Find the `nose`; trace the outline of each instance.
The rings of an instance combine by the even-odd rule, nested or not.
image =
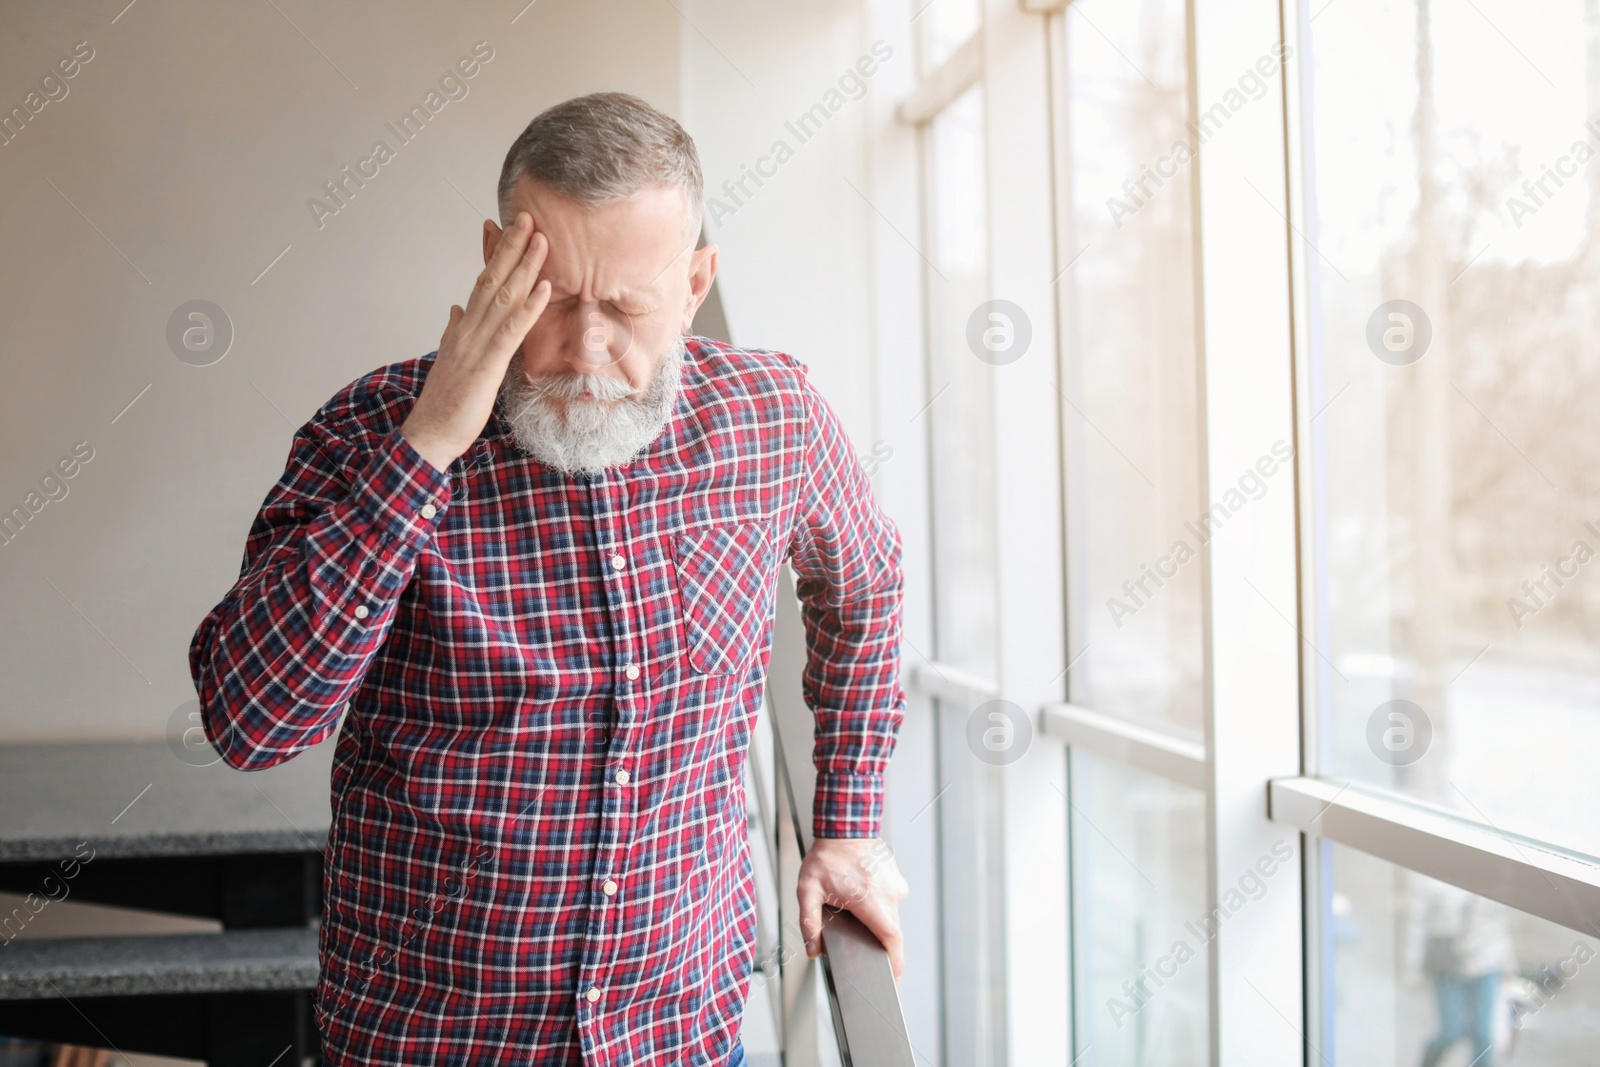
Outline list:
[[[563,346],[563,352],[567,365],[579,373],[589,373],[619,362],[631,347],[633,339],[632,326],[625,314],[603,308],[599,301],[580,301]]]

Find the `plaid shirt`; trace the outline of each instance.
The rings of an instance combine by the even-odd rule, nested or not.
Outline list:
[[[333,769],[317,1011],[328,1061],[337,1064],[722,1064],[736,1040],[754,958],[755,910],[742,772],[770,652],[777,569],[791,560],[809,643],[803,690],[816,715],[814,833],[825,838],[878,835],[884,771],[905,706],[898,679],[902,585],[900,533],[879,507],[839,421],[792,356],[690,336],[677,410],[662,435],[629,464],[589,477],[564,475],[519,452],[498,415],[447,473],[430,466],[399,433],[436,354],[369,373],[339,393],[295,435],[286,469],[253,522],[238,583],[199,626],[189,653],[208,738],[232,767],[257,770],[286,760],[340,730]]]

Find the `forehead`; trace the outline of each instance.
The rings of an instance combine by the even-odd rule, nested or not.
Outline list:
[[[680,189],[660,186],[645,187],[624,200],[589,208],[525,177],[518,182],[512,208],[531,212],[535,227],[549,239],[550,249],[542,273],[557,289],[576,293],[581,287],[601,291],[645,291],[659,288],[679,272],[687,274],[687,255],[692,243],[685,235],[685,202]]]

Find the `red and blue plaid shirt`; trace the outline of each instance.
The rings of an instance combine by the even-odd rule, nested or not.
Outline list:
[[[630,463],[590,477],[563,475],[520,452],[498,415],[447,473],[430,466],[399,433],[435,356],[385,367],[344,388],[295,435],[286,469],[253,522],[238,583],[199,626],[189,653],[208,739],[233,767],[257,770],[286,760],[340,730],[333,769],[317,1011],[327,1061],[337,1064],[722,1064],[736,1041],[754,958],[755,916],[742,772],[769,659],[778,568],[791,560],[809,644],[803,690],[816,715],[814,833],[825,838],[878,835],[884,771],[905,706],[898,679],[902,585],[899,530],[880,509],[839,421],[794,357],[690,336],[676,412],[661,436]]]

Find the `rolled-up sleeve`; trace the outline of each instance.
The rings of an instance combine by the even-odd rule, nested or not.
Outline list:
[[[812,827],[818,838],[876,837],[880,832],[885,772],[905,710],[905,697],[899,683],[903,593],[902,546],[898,528],[876,502],[867,476],[835,412],[802,372],[809,415],[799,512],[790,549],[807,642],[807,663],[803,676],[803,694],[815,717],[814,762],[818,773]]]

